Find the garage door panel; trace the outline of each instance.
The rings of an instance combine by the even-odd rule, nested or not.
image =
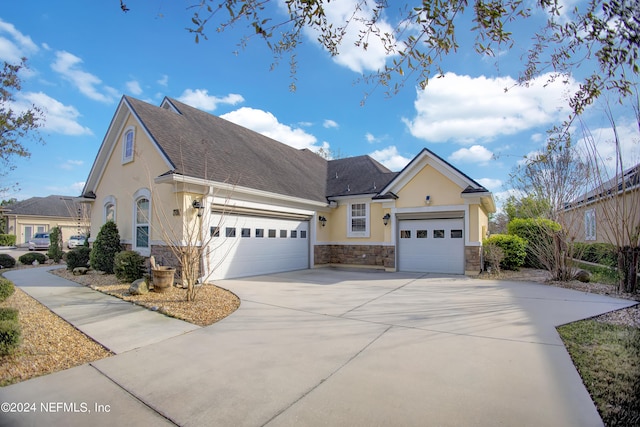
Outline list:
[[[227,216],[223,218],[216,215],[211,222],[219,229],[219,236],[213,239],[209,246],[210,252],[209,256],[210,268],[216,268],[211,278],[230,278],[272,273],[300,269],[305,269],[309,267],[309,225],[308,221],[273,218],[240,216]]]
[[[463,219],[457,218],[455,219],[404,220],[399,221],[399,248],[398,252],[399,270],[404,271],[440,273],[464,274],[464,242]]]

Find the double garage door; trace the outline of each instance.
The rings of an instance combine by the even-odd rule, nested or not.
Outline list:
[[[400,220],[398,232],[398,262],[400,271],[457,274],[464,274],[464,231],[462,218]]]
[[[309,268],[309,221],[293,219],[231,215],[222,216],[214,215],[211,222],[210,232],[212,236],[209,245],[209,268],[214,270],[208,279],[218,279],[242,277],[303,269]]]

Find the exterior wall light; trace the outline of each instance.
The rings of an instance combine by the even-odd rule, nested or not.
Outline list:
[[[318,218],[323,227],[325,226],[327,221],[326,217],[322,216],[321,216]]]
[[[204,207],[201,201],[198,200],[194,200],[192,203],[192,207],[197,210],[197,216],[199,217],[203,217]]]
[[[388,225],[389,221],[389,220],[391,217],[389,213],[386,213],[382,219],[383,219],[383,222],[385,226]]]

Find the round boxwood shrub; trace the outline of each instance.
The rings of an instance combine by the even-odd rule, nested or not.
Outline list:
[[[7,254],[0,254],[0,267],[3,268],[11,268],[15,267],[16,261],[11,255]]]
[[[117,278],[122,282],[128,282],[130,283],[143,277],[145,272],[145,258],[134,251],[122,251],[115,256],[114,263],[114,272]]]
[[[526,240],[516,235],[496,234],[484,240],[482,245],[489,244],[494,244],[502,249],[504,257],[500,264],[501,268],[509,270],[518,270],[523,265],[527,254],[526,250],[527,244]]]
[[[109,221],[103,225],[94,241],[90,256],[90,266],[95,270],[103,271],[108,274],[113,274],[114,270],[114,260],[117,253],[121,252],[122,248],[120,242],[120,238],[117,226],[114,221]]]
[[[4,320],[0,322],[0,355],[9,355],[13,353],[20,343],[20,338],[21,334],[19,322],[11,320]]]
[[[91,248],[84,246],[79,246],[70,251],[66,255],[67,270],[71,271],[77,267],[89,267]]]
[[[38,263],[42,264],[46,262],[46,257],[44,254],[36,252],[30,252],[20,256],[18,259],[19,262],[24,265],[32,265],[34,261],[38,261]]]
[[[0,321],[18,321],[18,311],[16,308],[8,307],[0,307]]]
[[[525,260],[524,265],[528,267],[539,268],[544,268],[544,263],[540,261],[540,257],[548,256],[549,253],[553,253],[552,246],[554,242],[553,236],[559,232],[562,228],[559,223],[543,218],[516,218],[509,222],[507,229],[509,235],[519,236],[527,241],[527,254]]]
[[[1,302],[5,300],[14,293],[15,289],[13,282],[3,277],[0,277],[0,302]]]

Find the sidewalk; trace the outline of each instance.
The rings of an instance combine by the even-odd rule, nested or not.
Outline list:
[[[199,326],[157,313],[122,300],[93,290],[52,274],[48,272],[61,266],[33,268],[5,272],[4,276],[25,292],[37,300],[78,329],[114,353],[118,354],[165,340],[199,328]]]

